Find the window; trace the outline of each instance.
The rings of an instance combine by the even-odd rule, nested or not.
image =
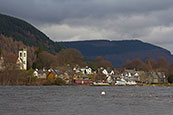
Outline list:
[[[22,57],[22,53],[20,53],[20,57]]]
[[[25,52],[24,54],[24,58],[26,56]]]

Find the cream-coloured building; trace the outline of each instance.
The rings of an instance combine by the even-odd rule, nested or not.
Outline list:
[[[3,64],[4,60],[3,57],[0,57],[0,70],[3,70],[4,69]]]
[[[18,57],[17,64],[19,64],[21,70],[27,70],[27,49],[25,48],[21,49],[19,51]]]

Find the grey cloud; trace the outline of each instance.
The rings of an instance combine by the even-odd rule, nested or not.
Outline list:
[[[0,9],[0,11],[21,17],[30,19],[30,18],[34,19],[38,21],[48,22],[52,22],[57,23],[65,19],[78,18],[84,18],[89,16],[97,18],[101,18],[106,16],[110,16],[116,14],[120,14],[129,15],[135,13],[146,13],[151,11],[162,10],[168,9],[173,6],[173,1],[171,0],[129,0],[78,0],[29,0],[1,0]]]

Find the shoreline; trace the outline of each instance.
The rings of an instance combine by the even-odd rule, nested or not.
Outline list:
[[[144,84],[130,85],[107,85],[109,86],[101,85],[87,85],[83,84],[85,85],[80,84],[76,84],[64,85],[40,85],[36,84],[28,85],[16,85],[12,84],[14,85],[0,85],[1,86],[87,86],[100,87],[104,87],[102,86],[107,87],[119,87],[117,86],[122,87],[137,87],[146,86],[151,87],[155,86],[162,87],[172,87],[173,85],[173,84]]]

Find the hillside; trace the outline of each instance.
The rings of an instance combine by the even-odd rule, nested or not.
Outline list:
[[[43,44],[44,49],[54,54],[61,50],[64,46],[58,44],[51,40],[43,33],[30,24],[22,20],[9,16],[1,14],[0,15],[0,34],[1,34],[7,37],[10,37],[17,41],[22,41],[25,45],[30,46],[39,47],[41,43],[42,44]]]
[[[101,56],[110,61],[113,63],[114,67],[121,67],[127,59],[128,60],[132,60],[138,58],[142,59],[143,61],[148,58],[151,58],[156,60],[159,58],[157,57],[165,56],[169,61],[171,64],[173,61],[173,57],[169,51],[160,47],[147,43],[137,40],[129,40],[117,41],[99,40],[93,40],[89,41],[83,41],[65,42],[58,42],[58,43],[66,46],[71,48],[75,48],[81,51],[82,54],[88,58],[86,59],[94,59],[98,56]]]

